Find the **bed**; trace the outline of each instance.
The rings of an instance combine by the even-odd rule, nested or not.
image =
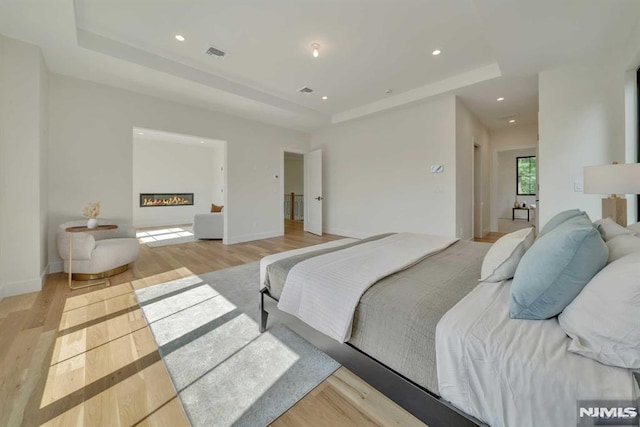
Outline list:
[[[445,315],[438,324],[436,338],[439,391],[442,398],[454,403],[458,408],[492,426],[575,426],[578,400],[638,400],[637,384],[630,370],[606,365],[568,351],[570,339],[560,327],[557,318],[540,321],[510,319],[507,307],[511,280],[497,283],[481,283]]]
[[[322,330],[329,317],[318,319],[315,326],[297,313],[293,314],[334,339],[317,339],[317,334],[308,333],[304,336],[330,354],[423,421],[433,426],[442,425],[570,425],[576,422],[576,399],[594,399],[603,395],[620,399],[637,399],[637,387],[629,370],[604,365],[567,351],[569,339],[554,319],[543,321],[514,320],[509,318],[507,300],[511,281],[496,283],[479,283],[481,265],[490,245],[460,240],[438,240],[425,255],[376,281],[361,294],[353,311],[349,334],[343,344],[333,330]],[[349,254],[368,246],[381,245],[393,235],[382,235],[359,241],[347,240],[265,258],[261,263],[261,293],[262,331],[266,326],[268,314],[264,307],[264,295],[278,301],[289,284],[286,278],[296,272],[297,266],[312,262],[321,266],[326,258],[329,272],[337,260],[349,259]],[[312,282],[303,274],[301,287]]]

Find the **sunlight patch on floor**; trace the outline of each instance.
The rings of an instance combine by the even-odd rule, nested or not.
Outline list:
[[[181,267],[176,269],[153,275],[140,279],[136,279],[130,282],[134,290],[152,286],[159,284],[168,282],[174,280],[190,277],[195,277],[200,280],[192,271],[185,267]]]
[[[162,229],[158,230],[142,231],[137,232],[136,236],[141,243],[146,243],[150,242],[167,240],[176,238],[193,236],[193,232],[188,229],[177,227]]]
[[[53,365],[49,368],[46,383],[41,403],[41,408],[75,393],[87,387],[102,388],[108,388],[109,383],[106,379],[125,374],[121,371],[128,365],[133,365],[145,356],[155,352],[156,347],[149,328],[144,328],[97,347]]]
[[[101,420],[102,425],[123,426],[133,426],[144,420],[148,420],[161,411],[164,406],[170,404],[178,404],[171,384],[161,361],[157,361],[152,364],[106,389],[95,393],[90,393],[90,397],[82,404],[74,406],[64,411],[44,424],[45,426],[78,425],[95,425],[96,420]],[[175,426],[186,425],[186,418],[176,418],[174,414],[178,411],[173,411],[173,419],[164,419],[162,424]],[[148,390],[152,390],[151,394]]]

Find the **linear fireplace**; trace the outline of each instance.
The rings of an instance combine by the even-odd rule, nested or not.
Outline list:
[[[150,207],[173,206],[189,206],[194,205],[194,193],[140,193],[140,207]]]

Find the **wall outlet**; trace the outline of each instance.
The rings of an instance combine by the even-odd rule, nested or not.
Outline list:
[[[431,165],[430,170],[431,168],[431,173],[442,173],[444,170],[444,166],[440,164],[438,165]]]
[[[583,192],[584,190],[584,186],[583,181],[576,180],[575,182],[574,180],[574,192]]]

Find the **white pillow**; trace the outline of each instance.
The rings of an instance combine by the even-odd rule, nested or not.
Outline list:
[[[594,226],[599,230],[602,236],[604,241],[606,242],[615,237],[622,235],[632,235],[636,232],[620,225],[610,218],[605,218],[594,222]]]
[[[610,263],[629,254],[636,252],[640,252],[640,237],[636,237],[635,235],[630,235],[619,235],[607,241],[606,243],[609,249],[609,254],[608,263]]]
[[[628,229],[634,232],[639,236],[640,236],[640,222],[637,222],[637,223],[629,225],[628,225],[627,229]]]
[[[530,248],[534,241],[534,233],[533,228],[526,228],[506,235],[497,240],[486,254],[482,264],[480,281],[493,282],[498,282],[513,278],[517,267],[524,253]]]
[[[558,317],[560,327],[573,339],[568,349],[573,352],[609,365],[635,369],[640,367],[640,252],[635,252],[608,265],[597,274]]]

